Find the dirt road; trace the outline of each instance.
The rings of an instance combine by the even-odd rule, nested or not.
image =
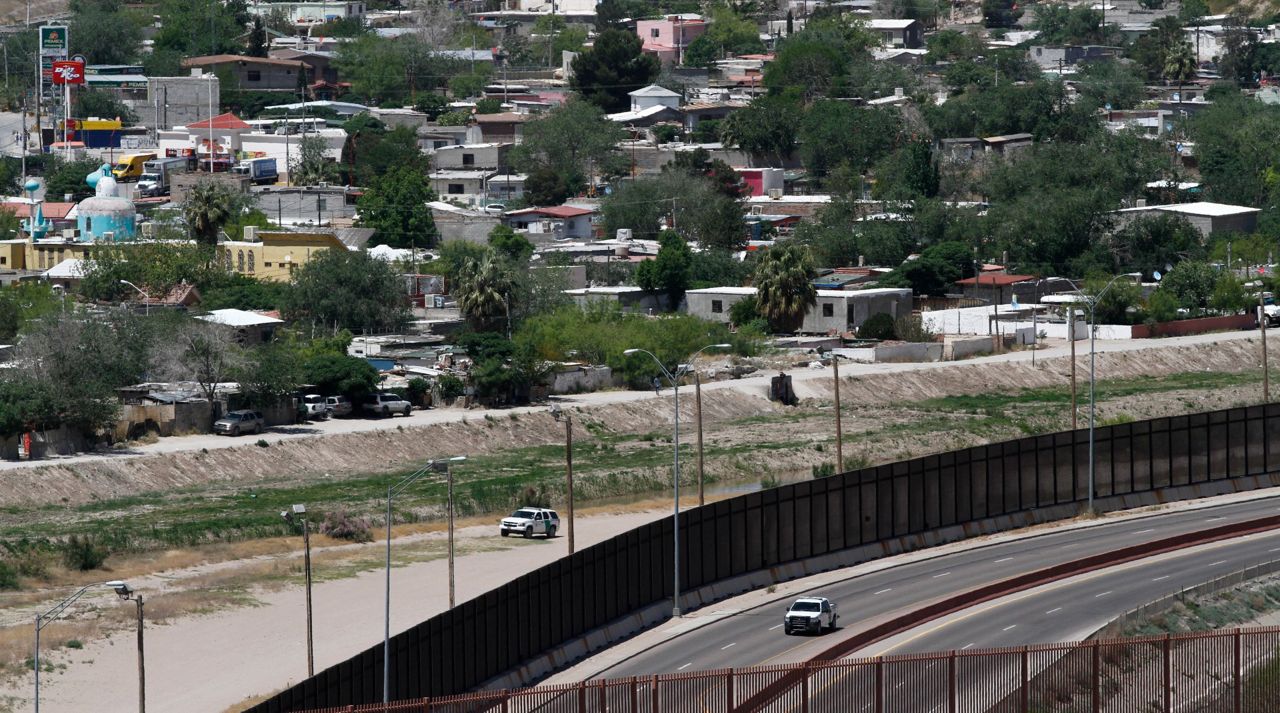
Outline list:
[[[306,678],[304,598],[302,587],[292,586],[282,590],[255,592],[259,604],[147,627],[146,637],[148,705],[152,710],[218,713],[252,695],[264,695]],[[76,650],[45,651],[57,669],[42,677],[41,703],[51,711],[131,710],[136,706],[137,674],[133,631],[125,630]],[[313,594],[316,670],[323,670],[383,640],[384,571],[371,570],[354,577],[317,583]],[[465,527],[458,532],[460,549],[498,543],[511,549],[460,556],[457,562],[457,599],[463,602],[506,582],[515,574],[545,565],[566,552],[566,539],[499,540],[495,527]],[[392,569],[392,634],[401,631],[447,608],[447,562],[437,559]],[[579,518],[575,538],[582,548],[671,513],[664,510]],[[31,675],[0,688],[0,711],[33,711]],[[164,587],[164,581],[200,576],[199,568],[139,582],[138,587]],[[94,604],[103,608],[126,606],[104,592]],[[381,542],[365,546],[372,561],[381,557]],[[443,539],[441,532],[427,538]],[[93,617],[92,610],[79,615]]]

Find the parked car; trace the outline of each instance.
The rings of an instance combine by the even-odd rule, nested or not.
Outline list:
[[[496,203],[485,204],[483,208],[483,212],[492,216],[502,216],[506,209],[505,204]]]
[[[327,419],[330,415],[330,410],[325,398],[318,394],[307,394],[302,397],[301,406],[308,420],[316,420]]]
[[[344,396],[330,396],[325,399],[330,415],[336,417],[343,417],[350,416],[353,410],[351,402]]]
[[[389,417],[397,413],[409,416],[412,408],[411,404],[395,393],[387,392],[380,392],[367,397],[362,409],[369,414]]]
[[[560,522],[556,512],[547,508],[525,507],[517,510],[500,522],[500,535],[506,537],[513,533],[517,533],[529,538],[536,534],[542,534],[549,538],[553,538],[559,526]]]
[[[824,628],[829,631],[834,630],[838,617],[835,603],[823,597],[803,597],[796,600],[787,611],[784,620],[784,633],[788,635],[795,633],[820,633]]]
[[[266,426],[264,417],[260,412],[249,410],[237,410],[228,412],[224,417],[215,421],[213,428],[215,433],[236,436],[251,432],[257,434],[262,433]]]

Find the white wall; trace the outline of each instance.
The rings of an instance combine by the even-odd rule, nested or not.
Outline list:
[[[945,334],[965,334],[990,335],[992,311],[990,307],[970,308],[927,311],[922,313],[923,324],[932,331]],[[1098,325],[1096,339],[1132,339],[1132,328],[1127,325]],[[1036,332],[1044,332],[1048,338],[1066,339],[1068,330],[1066,322],[1050,322],[1038,320],[1034,324]],[[1034,323],[1030,320],[1012,322],[1001,319],[999,331],[1003,334],[1012,334],[1016,328],[1031,328]],[[1077,327],[1077,339],[1088,339],[1087,320],[1079,320]]]

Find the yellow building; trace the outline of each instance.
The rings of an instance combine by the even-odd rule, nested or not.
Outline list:
[[[321,251],[332,249],[356,250],[363,248],[373,233],[372,229],[351,228],[305,232],[260,231],[250,227],[245,227],[245,240],[219,243],[219,259],[227,271],[267,280],[289,281],[294,271]]]
[[[24,264],[22,269],[37,271],[44,271],[52,268],[67,259],[85,259],[95,244],[61,239],[44,239],[36,241],[24,240]]]

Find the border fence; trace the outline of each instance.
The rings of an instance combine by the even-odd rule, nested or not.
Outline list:
[[[1276,667],[1280,644],[1280,626],[1100,641],[890,656],[870,659],[818,662],[601,680],[517,690],[481,692],[414,701],[329,708],[312,713],[720,713],[767,711],[771,713],[929,713],[1131,713],[1135,712],[1258,713],[1280,709],[1280,671]],[[755,695],[788,675],[797,681],[765,705],[752,705]]]
[[[1080,430],[1018,439],[857,470],[735,497],[680,513],[680,575],[685,593],[786,565],[863,548],[867,559],[897,547],[924,547],[942,541],[1073,515],[1088,498],[1088,431]],[[398,634],[391,641],[391,699],[423,699],[464,693],[607,626],[625,636],[644,626],[637,614],[672,597],[672,521],[667,517],[599,543],[534,571]],[[1102,510],[1280,485],[1280,403],[1104,426],[1096,429],[1095,507]],[[381,702],[383,650],[380,643],[250,708],[251,713],[274,713]],[[610,643],[602,636],[592,636],[595,647]],[[731,596],[730,587],[718,587],[716,596]]]

